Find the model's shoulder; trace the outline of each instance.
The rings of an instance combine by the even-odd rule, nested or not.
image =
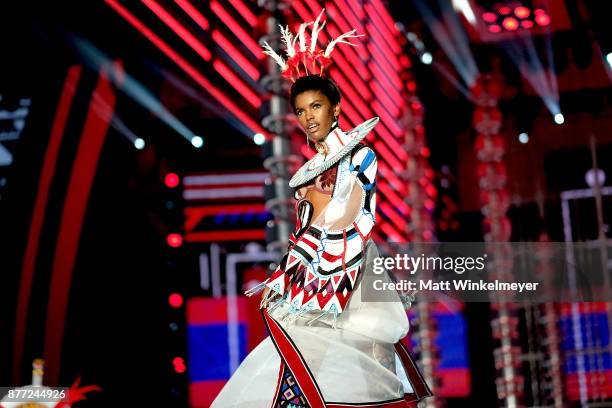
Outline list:
[[[373,157],[377,157],[372,147],[368,143],[364,142],[360,142],[351,152],[351,162],[359,162],[363,160],[368,156]]]

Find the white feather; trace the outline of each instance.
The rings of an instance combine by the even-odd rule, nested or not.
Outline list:
[[[329,58],[330,55],[334,48],[336,44],[341,43],[347,44],[351,46],[355,46],[357,45],[345,40],[351,38],[356,38],[364,35],[359,35],[355,34],[357,29],[354,29],[341,35],[329,43],[324,53],[324,56]]]
[[[264,54],[268,55],[274,59],[276,63],[280,66],[282,70],[285,70],[287,67],[285,62],[283,58],[275,52],[272,48],[266,41],[263,42]]]
[[[316,47],[317,39],[318,36],[320,32],[324,27],[326,23],[326,21],[323,22],[319,28],[319,22],[321,18],[324,13],[325,9],[323,8],[321,12],[316,19],[313,26],[312,31],[310,49],[310,53],[314,53]]]
[[[299,39],[299,47],[302,52],[306,51],[306,47],[305,32],[306,27],[313,23],[314,22],[309,22],[307,23],[302,23],[299,28],[298,32],[296,35],[296,39]],[[295,43],[295,38],[294,41]]]
[[[295,55],[295,51],[293,39],[293,35],[290,31],[288,26],[284,27],[281,25],[279,25],[281,31],[281,35],[282,41],[285,44],[286,48],[286,55],[290,58],[294,56]]]
[[[295,47],[297,40],[298,42],[299,36],[299,31],[302,27],[302,25],[300,25],[300,29],[299,27],[298,31],[293,38],[292,45],[292,47],[295,51]]]

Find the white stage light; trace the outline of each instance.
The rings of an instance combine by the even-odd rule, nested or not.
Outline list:
[[[424,52],[421,56],[421,62],[427,65],[431,64],[433,62],[433,58],[431,53],[427,52]]]
[[[256,145],[261,145],[265,143],[265,137],[264,135],[260,133],[256,133],[253,137],[253,140]]]
[[[193,136],[191,140],[192,145],[197,148],[199,148],[203,146],[204,141],[202,137],[198,136]]]
[[[141,150],[145,147],[145,141],[141,138],[136,138],[133,143],[136,149]]]

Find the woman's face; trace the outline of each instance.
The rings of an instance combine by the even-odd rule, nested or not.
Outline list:
[[[310,140],[316,142],[324,140],[329,133],[335,117],[339,116],[340,110],[340,104],[333,106],[327,97],[320,90],[308,90],[297,95],[295,99],[295,112],[298,118],[300,124],[308,136]]]

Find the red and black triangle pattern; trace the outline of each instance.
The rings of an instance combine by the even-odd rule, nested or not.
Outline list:
[[[305,263],[289,252],[282,260],[277,269],[267,281],[267,286],[278,293],[287,294],[289,303],[296,307],[311,310],[322,310],[339,313],[343,311],[356,285],[359,272],[361,268],[360,262],[364,254],[360,253],[347,262],[348,268],[326,276],[316,276]]]
[[[282,373],[276,399],[273,405],[274,408],[311,408],[307,401],[292,372],[286,364],[282,363]]]

